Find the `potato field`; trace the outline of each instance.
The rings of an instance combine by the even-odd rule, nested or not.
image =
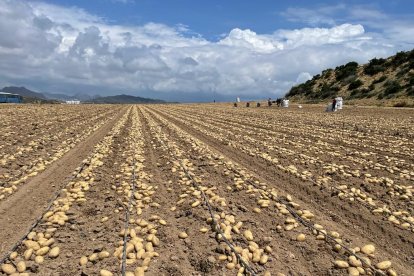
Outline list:
[[[407,109],[347,107],[339,112],[325,113],[322,106],[240,108],[233,108],[231,104],[167,104],[157,105],[0,105],[0,275],[217,275],[414,275],[414,111]]]

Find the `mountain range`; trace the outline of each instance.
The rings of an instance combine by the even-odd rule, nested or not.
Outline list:
[[[91,103],[98,103],[121,104],[146,103],[163,103],[166,101],[155,99],[138,97],[124,94],[113,96],[108,96],[104,97],[99,95],[95,95],[91,96],[87,94],[82,93],[78,93],[72,96],[64,94],[46,93],[41,93],[32,91],[24,87],[8,86],[0,90],[3,92],[17,94],[23,96],[25,102],[40,102],[49,103],[65,101],[70,100],[78,100],[82,102]]]
[[[388,106],[403,107],[414,107],[414,50],[405,52],[399,52],[395,55],[387,58],[375,58],[371,60],[366,64],[360,65],[356,62],[352,61],[344,65],[339,66],[334,69],[329,68],[314,76],[312,79],[291,88],[286,97],[292,101],[306,103],[315,103],[324,102],[340,95],[349,104]]]

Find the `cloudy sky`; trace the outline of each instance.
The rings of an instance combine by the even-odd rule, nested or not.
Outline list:
[[[280,96],[287,92],[291,86],[304,81],[327,68],[334,67],[352,60],[363,63],[375,57],[386,57],[402,50],[414,49],[414,6],[411,1],[392,0],[371,2],[362,0],[330,1],[216,0],[203,1],[185,0],[46,0],[42,1],[0,0],[0,88],[7,85],[25,86],[30,89],[41,92],[75,94],[80,92],[89,94],[112,95],[122,93],[178,101],[193,101],[232,100],[238,96],[245,100]]]

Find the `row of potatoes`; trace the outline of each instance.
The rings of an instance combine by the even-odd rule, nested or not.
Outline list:
[[[387,260],[388,261],[383,261],[376,264],[376,268],[384,270],[390,275],[396,275],[395,271],[391,269],[391,262]],[[287,232],[299,226],[299,224],[292,218],[289,218],[285,220],[287,224],[284,228]],[[321,225],[317,225],[320,231],[314,231],[317,239],[321,239],[325,240],[327,232],[326,232]],[[315,216],[307,210],[299,210],[297,211],[303,219],[309,220]],[[363,274],[366,272],[361,268],[356,272],[353,266],[349,271],[349,275],[358,275]],[[266,208],[268,205],[268,198],[264,199],[259,199],[258,202],[261,208]],[[281,204],[277,204],[281,214],[288,215],[289,211]],[[296,171],[292,164],[292,166],[285,170],[301,177],[302,175]],[[236,187],[239,189],[243,183],[242,179],[239,178],[235,180]],[[305,241],[305,234],[299,234],[296,238],[297,241]],[[290,200],[289,204],[296,208],[300,206],[293,202],[290,196]],[[333,232],[339,244],[343,242],[339,239],[339,235],[337,232]],[[340,251],[342,247],[338,244],[334,245],[334,250]],[[197,145],[192,147],[194,148],[201,147],[198,142]],[[354,256],[350,256],[351,261],[356,257]],[[305,174],[305,177],[308,178],[310,174]],[[230,161],[228,165],[233,165]],[[368,261],[366,262],[370,264],[372,262]],[[357,246],[356,251],[359,250]],[[272,191],[274,197],[274,191]]]

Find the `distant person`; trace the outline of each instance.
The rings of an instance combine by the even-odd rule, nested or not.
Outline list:
[[[272,104],[271,99],[270,97],[268,100],[268,107],[271,107]]]
[[[335,97],[332,102],[332,111],[335,111],[336,109],[336,105],[337,103]]]
[[[279,97],[276,101],[277,106],[280,107],[282,102],[282,99],[280,98]]]

